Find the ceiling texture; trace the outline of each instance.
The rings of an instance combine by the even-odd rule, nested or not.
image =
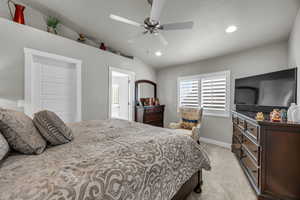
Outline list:
[[[162,45],[156,37],[152,35],[137,38],[131,42],[127,42],[134,38],[137,34],[141,33],[143,29],[114,21],[110,19],[109,15],[113,14],[128,18],[138,22],[143,23],[144,19],[150,15],[151,7],[146,0],[53,0],[23,0],[29,5],[47,14],[51,14],[57,16],[64,24],[77,31],[94,37],[105,42],[108,45],[127,54],[137,57],[153,67],[163,67],[177,65],[223,55],[273,42],[287,40],[291,31],[295,17],[300,6],[300,0],[167,0],[160,20],[162,24],[185,21],[194,21],[194,28],[191,30],[183,30],[162,32],[169,43],[167,46]],[[232,34],[226,34],[225,29],[230,25],[237,25],[238,31]],[[155,56],[155,52],[159,50],[164,54],[160,57]]]

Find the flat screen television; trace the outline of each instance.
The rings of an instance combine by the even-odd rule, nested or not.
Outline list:
[[[290,104],[297,101],[297,68],[275,72],[249,77],[237,79],[235,81],[235,98],[234,102],[238,111],[268,112],[274,108],[289,108]]]

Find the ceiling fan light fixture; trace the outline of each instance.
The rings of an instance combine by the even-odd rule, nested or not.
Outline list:
[[[157,57],[161,57],[162,56],[162,52],[160,51],[156,51],[155,54]]]
[[[232,25],[231,25],[227,27],[225,31],[227,32],[225,33],[232,33],[236,32],[238,28],[236,27],[238,26]]]

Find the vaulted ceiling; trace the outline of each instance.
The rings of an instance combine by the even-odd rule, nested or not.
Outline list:
[[[163,46],[155,36],[140,37],[131,42],[127,42],[143,31],[141,28],[128,25],[113,21],[109,17],[110,14],[120,15],[136,21],[142,23],[146,17],[149,17],[151,8],[146,0],[52,0],[26,0],[26,2],[32,6],[45,12],[55,13],[64,23],[79,32],[85,33],[104,41],[110,46],[114,48],[135,56],[152,66],[157,67],[171,66],[218,56],[269,43],[283,40],[287,40],[300,4],[300,0],[168,0],[163,11],[161,18],[161,23],[169,23],[183,21],[193,20],[195,23],[193,30],[187,30],[163,32],[163,34],[170,44]],[[225,34],[225,28],[230,25],[237,25],[238,31],[232,34]],[[162,57],[158,57],[153,53],[159,50],[163,53]]]

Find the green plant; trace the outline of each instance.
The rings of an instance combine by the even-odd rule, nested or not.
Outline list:
[[[57,18],[50,16],[47,18],[47,26],[49,27],[53,27],[51,28],[56,29],[58,25],[60,22]]]

